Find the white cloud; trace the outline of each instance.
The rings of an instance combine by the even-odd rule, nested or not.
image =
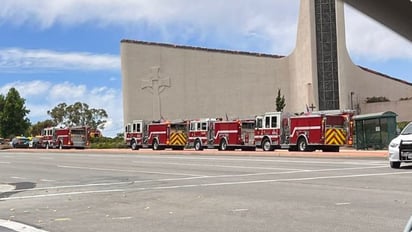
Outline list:
[[[395,33],[386,27],[346,4],[345,9],[345,14],[346,36],[348,50],[355,59],[359,58],[374,61],[384,61],[392,59],[408,59],[412,61],[412,43],[408,40]]]
[[[100,26],[111,25],[124,27],[129,32],[135,31],[137,37],[149,33],[160,34],[159,41],[187,43],[196,40],[205,46],[210,46],[218,48],[254,51],[284,55],[292,51],[295,44],[297,20],[300,0],[262,0],[258,1],[250,0],[239,1],[235,0],[222,1],[218,0],[201,1],[187,0],[125,0],[121,1],[103,0],[62,0],[58,1],[40,0],[3,0],[0,12],[0,21],[13,23],[17,25],[34,25],[45,30],[56,25],[76,25],[89,23]],[[411,43],[348,6],[345,6],[347,31],[348,48],[352,55],[372,60],[406,58],[411,60],[412,54],[412,48]],[[81,53],[65,54],[56,53],[51,51],[37,52],[31,57],[29,51],[18,51],[8,50],[0,52],[12,56],[25,57],[21,59],[6,59],[8,65],[17,64],[24,67],[76,67],[101,69],[105,67],[112,68],[120,68],[119,62],[117,57],[102,55],[85,54]],[[2,62],[0,58],[0,68]]]
[[[35,96],[41,94],[45,93],[50,87],[52,83],[36,80],[28,82],[17,81],[9,83],[6,84],[0,87],[0,94],[6,95],[10,88],[15,88],[19,93],[21,97],[26,98],[30,98]]]
[[[121,1],[103,0],[61,0],[57,1],[41,0],[34,1],[30,0],[3,0],[0,12],[0,21],[13,23],[17,25],[33,25],[46,30],[56,25],[69,25],[69,26],[89,23],[99,26],[111,25],[124,27],[128,31],[137,32],[136,37],[140,37],[139,31],[160,34],[160,40],[166,42],[180,41],[184,43],[196,40],[206,43],[213,40],[213,45],[222,48],[245,50],[257,48],[262,52],[273,52],[285,54],[293,49],[296,32],[296,26],[299,4],[299,0],[262,0],[258,1],[252,0],[237,1],[233,0],[222,1],[218,0],[201,1],[185,0],[125,0]],[[266,50],[260,47],[266,44],[271,49],[271,44],[275,44],[276,50]]]
[[[120,70],[120,58],[119,56],[103,54],[96,54],[80,52],[70,52],[66,53],[48,50],[33,50],[17,48],[8,48],[6,49],[0,49],[0,71],[5,72],[15,72],[39,70],[45,70],[49,71],[54,70]]]
[[[11,87],[15,87],[22,97],[26,99],[26,108],[30,110],[30,112],[28,116],[32,123],[51,118],[47,115],[47,111],[52,109],[60,103],[72,104],[79,101],[88,104],[90,108],[105,109],[109,116],[103,135],[112,137],[123,131],[123,119],[122,96],[120,90],[102,86],[89,87],[84,85],[78,85],[68,82],[56,84],[46,81],[33,80],[35,81],[24,82],[20,81],[16,82],[8,83],[0,87],[0,93],[6,95],[8,91]]]
[[[63,102],[74,101],[78,101],[84,97],[86,95],[87,91],[87,87],[84,85],[76,85],[71,83],[67,81],[64,82],[59,84],[57,84],[52,86],[49,91],[47,96],[50,100]]]

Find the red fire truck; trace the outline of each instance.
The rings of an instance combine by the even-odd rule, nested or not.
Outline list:
[[[188,134],[188,146],[193,147],[197,150],[202,150],[205,148],[217,148],[220,150],[232,150],[236,149],[249,150],[255,150],[256,148],[254,141],[254,136],[255,120],[241,120],[225,121],[213,119],[202,119],[198,120],[191,120]]]
[[[130,146],[132,150],[136,150],[140,148],[151,148],[154,150],[161,150],[166,148],[170,148],[174,150],[183,150],[187,143],[187,138],[186,134],[187,128],[187,124],[185,121],[173,122],[159,122],[161,121],[148,122],[141,120],[135,120],[126,126],[124,136],[126,144]]]
[[[290,150],[305,151],[313,151],[318,149],[325,151],[338,152],[341,146],[347,145],[351,146],[353,142],[353,127],[352,112],[338,111],[327,111],[312,113],[308,115],[294,116],[289,115],[278,112],[270,112],[256,118],[255,140],[257,146],[262,148],[265,151],[270,151],[275,149],[286,148]]]
[[[58,149],[67,148],[87,148],[90,144],[89,134],[90,132],[90,128],[86,126],[77,126],[73,127],[61,128],[56,127],[52,127],[44,128],[42,131],[41,143],[42,147],[47,148],[45,149],[52,148],[60,148]]]

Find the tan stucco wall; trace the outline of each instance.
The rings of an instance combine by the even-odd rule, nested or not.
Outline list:
[[[298,22],[298,28],[296,45],[291,55],[286,58],[289,62],[289,66],[290,94],[287,98],[290,103],[288,109],[291,112],[304,112],[307,106],[313,105],[318,107],[318,91],[316,53],[315,26],[315,18],[310,12],[314,11],[314,5],[312,1],[301,1],[300,12]]]
[[[252,55],[197,49],[178,48],[165,45],[153,45],[130,42],[121,43],[124,100],[125,111],[124,118],[126,122],[135,119],[160,119],[152,113],[152,100],[153,96],[149,89],[142,89],[142,80],[150,80],[150,67],[160,66],[160,74],[162,78],[170,78],[170,87],[165,89],[160,95],[161,107],[161,115],[167,119],[187,119],[203,117],[243,117],[256,115],[257,113],[274,110],[276,93],[278,88],[282,89],[282,94],[288,95],[287,66],[285,59]]]
[[[121,42],[121,55],[123,86],[124,124],[136,119],[156,120],[160,117],[153,107],[153,95],[148,88],[142,89],[143,80],[150,81],[152,67],[159,67],[161,78],[170,81],[169,87],[163,89],[160,95],[161,115],[166,119],[188,119],[204,117],[227,117],[231,118],[252,116],[275,110],[275,101],[277,90],[281,90],[286,99],[286,111],[294,113],[305,111],[306,105],[318,105],[318,99],[316,60],[316,47],[314,21],[314,17],[309,13],[313,11],[313,1],[301,1],[296,47],[290,56],[282,58],[271,55],[266,55],[169,45],[126,40]],[[348,109],[359,104],[362,113],[371,113],[385,111],[395,111],[402,118],[408,118],[412,108],[412,101],[401,102],[401,107],[395,102],[404,97],[412,97],[412,84],[399,81],[361,69],[352,63],[346,49],[343,16],[343,3],[339,0],[337,4],[338,32],[338,53],[340,108]],[[393,102],[383,104],[383,108],[372,108],[363,104],[367,97],[384,96],[388,98]]]
[[[361,115],[365,112],[381,112],[392,111],[397,113],[398,114],[397,119],[397,121],[408,121],[408,122],[412,121],[412,100],[404,100],[400,101],[383,102],[375,103],[364,103],[360,104],[362,110]]]

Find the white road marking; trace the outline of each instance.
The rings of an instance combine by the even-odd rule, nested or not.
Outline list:
[[[337,206],[348,205],[352,204],[349,202],[340,202],[342,203],[338,203],[334,204]]]
[[[53,220],[55,221],[71,221],[71,218],[57,218],[55,219]]]
[[[260,173],[238,174],[207,176],[201,176],[178,178],[167,178],[148,180],[129,181],[123,182],[117,182],[97,183],[93,184],[73,185],[54,186],[38,188],[21,189],[9,192],[33,191],[50,190],[56,189],[77,188],[96,187],[100,186],[123,185],[127,185],[139,183],[161,182],[168,181],[180,181],[200,179],[225,178],[242,177],[255,176],[274,175],[285,174],[308,173],[320,172],[335,171],[358,170],[380,168],[388,168],[385,166],[378,166],[374,167],[363,167],[349,168],[331,169],[309,170],[288,171],[282,172],[268,172]]]
[[[376,161],[371,162],[367,161],[360,162],[348,161],[335,161],[337,160],[329,161],[319,161],[319,158],[315,159],[305,158],[294,158],[268,159],[264,159],[258,158],[254,159],[250,158],[236,158],[214,157],[197,157],[175,156],[161,156],[157,157],[153,156],[137,156],[134,158],[153,159],[169,159],[192,160],[202,160],[225,161],[243,161],[262,162],[285,163],[298,163],[309,164],[307,163],[314,164],[338,164],[343,165],[341,164],[356,165],[376,165]],[[385,161],[381,161],[381,163],[388,163]],[[272,157],[275,158],[280,158],[278,157]]]
[[[20,196],[12,197],[0,198],[0,200],[17,200],[26,199],[41,198],[61,196],[65,196],[85,194],[109,193],[116,192],[146,191],[155,190],[179,189],[182,188],[203,187],[218,186],[241,185],[248,184],[269,183],[282,182],[294,182],[301,181],[318,180],[331,179],[352,178],[363,177],[380,176],[399,175],[412,174],[412,170],[408,172],[392,172],[382,173],[360,174],[347,175],[325,176],[298,178],[274,179],[255,180],[249,181],[243,181],[223,182],[200,184],[174,185],[170,186],[145,187],[137,188],[122,189],[100,190],[90,191],[72,192],[62,193],[48,194],[25,196]]]
[[[92,170],[103,171],[125,172],[141,173],[150,174],[152,174],[168,175],[187,176],[200,176],[198,175],[189,174],[185,173],[176,173],[158,172],[145,171],[129,170],[116,169],[102,168],[83,167],[81,166],[72,166],[58,165],[57,167],[63,168],[76,169]]]
[[[0,164],[11,164],[11,162],[0,161]]]
[[[13,177],[11,177],[9,178],[16,179],[22,179],[20,180],[28,179],[24,177],[11,176]]]
[[[379,162],[386,165],[387,161],[386,160],[378,161],[367,161],[363,160],[355,161],[347,161],[343,159],[338,157],[334,157],[330,159],[324,158],[326,159],[312,158],[309,157],[305,158],[300,157],[298,158],[291,158],[281,157],[281,159],[277,159],[276,160],[277,156],[271,156],[275,159],[259,158],[227,158],[226,156],[210,157],[200,157],[198,156],[190,157],[186,155],[178,156],[161,155],[157,156],[147,155],[140,155],[136,156],[132,155],[116,154],[93,154],[93,153],[85,155],[86,154],[66,153],[59,153],[57,154],[66,157],[68,156],[73,157],[97,157],[124,158],[147,159],[170,159],[193,160],[204,160],[227,161],[240,161],[263,162],[286,163],[297,163],[324,164],[335,164],[358,165],[375,165]],[[56,153],[51,153],[49,154],[41,154],[44,156],[56,156]],[[33,155],[30,153],[20,153],[23,155]],[[265,156],[265,151],[260,154]]]
[[[40,181],[45,182],[55,182],[56,180],[42,179],[40,179]]]
[[[5,227],[11,230],[19,232],[47,232],[47,231],[35,228],[31,226],[20,223],[18,223],[13,221],[0,219],[0,225],[1,227]]]
[[[269,167],[264,167],[246,166],[242,166],[226,165],[222,165],[202,164],[196,164],[182,163],[164,162],[160,162],[140,161],[133,161],[133,163],[138,163],[157,164],[175,165],[182,166],[191,166],[210,167],[216,167],[229,168],[248,169],[253,169],[258,170],[256,169],[267,170],[303,170],[301,169],[281,168]]]
[[[14,185],[4,184],[0,184],[0,193],[5,192],[13,191],[15,188],[15,186]]]
[[[233,209],[232,212],[244,212],[250,210],[248,209],[243,208],[241,209]]]
[[[24,199],[43,198],[47,197],[64,196],[78,195],[85,194],[90,194],[103,193],[118,192],[122,192],[126,190],[124,189],[112,189],[110,190],[101,190],[91,191],[73,192],[62,193],[48,194],[35,195],[27,196],[9,197],[4,198],[0,198],[0,200],[19,200]]]
[[[133,218],[129,216],[128,216],[126,217],[113,217],[112,220],[128,220]]]

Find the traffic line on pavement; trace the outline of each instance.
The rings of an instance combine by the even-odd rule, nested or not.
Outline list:
[[[25,199],[44,198],[48,197],[67,196],[75,195],[88,194],[106,193],[117,192],[123,192],[126,190],[124,189],[112,189],[110,190],[99,190],[91,191],[71,192],[62,193],[44,194],[38,195],[20,196],[10,197],[0,198],[0,200],[21,200]]]
[[[62,193],[46,194],[26,196],[20,196],[12,197],[0,198],[0,200],[17,200],[39,198],[76,195],[85,194],[110,193],[117,192],[145,191],[156,190],[165,190],[185,188],[203,187],[220,186],[238,185],[251,184],[272,183],[279,182],[294,182],[303,181],[318,180],[335,179],[350,178],[367,177],[378,176],[399,175],[412,174],[412,170],[408,172],[392,172],[380,173],[358,174],[346,175],[324,176],[297,178],[271,179],[245,181],[221,182],[212,183],[196,184],[176,185],[166,186],[146,187],[119,189],[102,190],[86,191],[70,192]]]
[[[349,202],[340,202],[342,203],[338,203],[334,204],[337,206],[348,205],[352,204]]]
[[[57,167],[63,168],[76,169],[92,170],[101,171],[105,171],[124,172],[140,173],[151,174],[169,175],[186,176],[200,176],[186,173],[178,173],[160,172],[145,171],[129,170],[116,169],[104,168],[96,168],[88,167],[76,166],[72,166],[58,165]]]
[[[113,220],[128,220],[134,218],[130,216],[126,216],[124,217],[116,217],[110,218]]]
[[[164,162],[160,162],[140,161],[133,161],[133,163],[137,163],[154,164],[164,164],[168,165],[187,166],[193,166],[208,167],[212,167],[231,168],[245,169],[249,169],[260,170],[258,169],[265,170],[303,170],[301,169],[282,168],[270,167],[266,167],[246,166],[228,165],[224,165],[204,164],[194,164],[184,163]]]
[[[163,156],[159,157],[151,156],[137,156],[134,158],[141,159],[167,159],[190,160],[201,160],[224,161],[244,161],[261,162],[284,163],[292,163],[315,164],[337,164],[336,159],[332,161],[325,161],[323,158],[321,162],[318,158],[289,158],[273,159],[251,158],[237,158],[215,157],[198,157],[176,156]],[[337,163],[341,164],[350,165],[376,165],[376,162],[387,163],[386,161],[363,162],[343,161]],[[278,157],[273,157],[276,158]]]
[[[14,185],[5,184],[1,184],[0,182],[0,193],[12,191],[16,188]]]
[[[22,223],[15,222],[13,221],[0,219],[0,227],[4,227],[17,232],[47,232],[47,231],[30,226]]]
[[[211,175],[197,176],[178,178],[166,178],[156,179],[142,180],[119,182],[113,182],[99,183],[76,185],[67,185],[57,186],[43,187],[23,189],[16,190],[12,189],[8,189],[7,193],[8,192],[34,191],[50,190],[61,189],[76,188],[99,187],[118,185],[127,185],[141,183],[159,182],[170,181],[181,181],[201,179],[208,179],[227,178],[244,177],[259,176],[278,175],[287,174],[310,173],[320,172],[337,171],[360,170],[368,169],[383,168],[388,168],[385,166],[377,166],[373,167],[364,167],[342,168],[325,169],[313,170],[298,170],[294,171],[272,172],[251,173],[243,174],[238,174],[216,175]]]

